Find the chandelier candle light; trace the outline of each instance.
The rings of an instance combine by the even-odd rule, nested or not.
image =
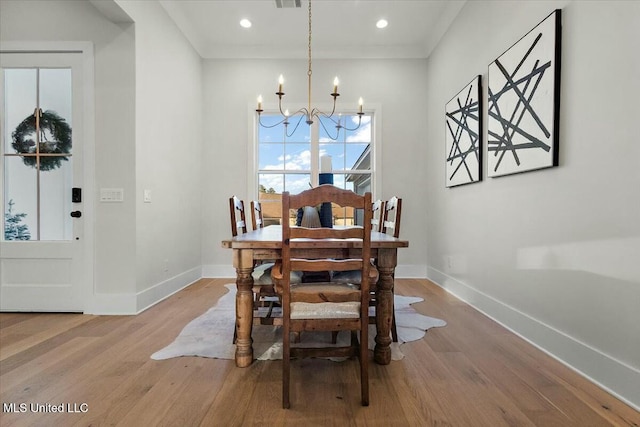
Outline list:
[[[358,129],[361,124],[363,114],[363,100],[360,96],[358,103],[358,125],[351,129],[341,122],[341,117],[339,113],[337,116],[337,121],[334,117],[336,106],[337,97],[341,95],[338,92],[339,79],[336,76],[333,82],[333,92],[330,94],[333,98],[333,107],[331,113],[328,114],[316,108],[311,108],[312,60],[312,52],[311,48],[312,34],[312,23],[311,0],[309,0],[308,15],[308,106],[301,108],[292,114],[290,114],[288,108],[283,111],[282,104],[282,99],[285,94],[283,90],[284,80],[283,75],[280,75],[278,81],[278,91],[275,93],[278,97],[278,102],[279,110],[283,119],[274,124],[268,125],[263,123],[261,113],[264,111],[262,107],[263,100],[261,94],[257,100],[257,110],[259,123],[262,127],[269,128],[284,124],[287,136],[291,136],[295,132],[303,117],[308,125],[312,125],[316,117],[331,140],[337,140],[341,128],[351,131]],[[335,137],[332,136],[323,122],[323,118],[330,120],[337,130]],[[299,116],[293,131],[289,134],[287,131],[289,123],[289,118]]]

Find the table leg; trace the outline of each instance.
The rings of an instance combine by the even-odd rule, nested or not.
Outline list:
[[[234,249],[233,263],[237,273],[236,282],[237,289],[236,298],[236,332],[237,334],[235,360],[238,367],[248,367],[253,362],[253,353],[251,335],[252,335],[253,313],[253,279],[252,274],[254,261],[253,258],[253,251],[249,249]]]
[[[394,285],[394,272],[397,261],[397,249],[389,248],[391,249],[379,249],[377,263],[379,274],[379,279],[376,286],[376,320],[377,334],[375,338],[374,359],[376,363],[386,365],[390,363],[391,359],[391,350],[390,345],[392,341],[390,334],[390,329],[394,307],[393,289]]]

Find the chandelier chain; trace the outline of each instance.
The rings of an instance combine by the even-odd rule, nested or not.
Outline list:
[[[311,1],[309,1],[308,12],[308,17],[309,15],[308,22],[308,74],[311,75],[312,73],[312,18],[311,5]]]
[[[311,0],[309,0],[308,9],[308,111],[311,112],[311,96],[312,86],[311,82],[312,76],[312,19]]]

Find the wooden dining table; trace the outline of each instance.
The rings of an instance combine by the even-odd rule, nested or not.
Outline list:
[[[281,258],[282,230],[281,225],[269,225],[222,241],[222,247],[233,250],[233,265],[236,271],[236,331],[237,335],[235,358],[237,367],[248,367],[253,361],[253,353],[251,336],[253,323],[253,280],[252,273],[257,260],[276,260]],[[374,230],[371,237],[371,253],[379,272],[379,279],[376,285],[376,329],[374,361],[385,366],[391,362],[391,345],[390,329],[394,305],[393,291],[394,287],[394,273],[397,262],[397,248],[408,247],[409,242]],[[348,256],[357,256],[361,249],[362,242],[358,240],[313,239],[305,240],[300,239],[292,244],[292,256],[311,252],[319,257],[329,257],[338,258]]]

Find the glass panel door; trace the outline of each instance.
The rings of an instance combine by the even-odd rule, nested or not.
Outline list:
[[[83,144],[85,111],[83,54],[79,51],[53,52],[0,51],[0,188],[0,204],[3,208],[4,231],[0,236],[0,311],[45,311],[80,312],[84,311],[86,274],[84,255],[90,249],[85,246],[84,227],[92,223],[83,216],[83,201],[78,190],[72,198],[72,188],[81,189],[83,181]]]

